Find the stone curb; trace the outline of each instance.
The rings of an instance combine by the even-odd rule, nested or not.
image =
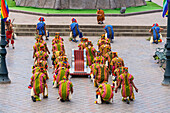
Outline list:
[[[20,13],[29,14],[33,15],[48,16],[96,16],[96,14],[49,14],[39,13],[35,12],[25,11],[18,10],[10,9],[11,12]],[[126,16],[130,16],[143,14],[154,13],[158,12],[162,12],[162,9],[157,9],[159,10],[154,10],[146,11],[138,12],[123,14],[105,14],[105,16],[119,16],[121,17],[124,16],[122,17]]]

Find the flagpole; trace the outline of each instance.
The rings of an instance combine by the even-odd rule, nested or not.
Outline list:
[[[1,19],[1,38],[0,47],[1,45],[0,52],[0,84],[12,83],[11,82],[11,81],[8,77],[8,72],[6,64],[6,55],[7,53],[5,47],[7,43],[5,39],[6,39],[5,30],[5,24],[4,20]],[[2,6],[1,9],[2,11]],[[1,1],[2,3],[2,0]]]
[[[167,60],[166,63],[166,67],[164,75],[164,80],[162,81],[162,85],[170,85],[170,30],[169,32],[170,28],[170,3],[168,6],[168,18],[167,22],[168,20],[167,25],[167,44],[166,42],[165,46],[167,50],[166,55]]]

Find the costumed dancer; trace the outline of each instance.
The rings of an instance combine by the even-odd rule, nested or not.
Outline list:
[[[101,47],[100,45],[99,50],[100,51],[102,52],[102,56],[105,56],[107,52],[110,52],[111,51],[111,47],[110,44],[106,44],[104,39],[103,41],[102,39],[101,43]]]
[[[14,45],[14,40],[12,36],[13,30],[11,20],[9,18],[9,20],[5,22],[7,31],[6,32],[6,36],[7,46],[5,47],[9,47],[9,40],[11,40],[12,48],[14,49],[15,48]]]
[[[112,73],[112,71],[111,62],[113,58],[118,57],[118,56],[117,52],[113,52],[111,51],[107,53],[106,53],[104,57],[105,58],[107,62],[106,65],[108,65],[109,70],[110,68],[110,73]]]
[[[112,70],[112,74],[113,74],[115,69],[119,67],[124,67],[124,60],[120,57],[116,57],[112,59],[111,64]]]
[[[52,42],[52,46],[53,45],[57,43],[63,43],[64,39],[60,37],[60,33],[58,32],[55,33],[55,38],[53,38]]]
[[[40,23],[39,21],[36,26],[36,30],[38,35],[46,36],[46,40],[49,40],[46,35],[46,25],[44,21],[46,20],[42,17],[40,17],[39,19]]]
[[[110,44],[110,40],[104,36],[106,35],[104,34],[102,34],[100,39],[99,39],[97,43],[98,47],[98,49],[99,49],[101,45],[106,44]],[[103,41],[105,41],[105,43],[100,43]]]
[[[90,40],[88,43],[88,47],[84,48],[86,49],[86,53],[87,57],[86,55],[87,62],[87,66],[91,66],[92,64],[92,62],[96,56],[96,52],[97,52],[95,48],[94,48],[92,43],[91,42]]]
[[[92,80],[94,84],[95,75],[97,70],[98,69],[96,68],[100,66],[99,62],[101,61],[99,60],[95,61],[93,61],[93,63],[90,67],[91,71],[90,75],[91,79],[91,82]]]
[[[70,101],[72,97],[71,94],[73,94],[73,85],[71,81],[67,80],[63,80],[59,82],[59,88],[58,92],[60,97],[58,97],[58,101],[59,100],[62,102],[66,101]],[[62,78],[65,79],[67,78]]]
[[[162,35],[160,34],[162,30],[163,32],[163,28],[160,28],[158,24],[156,23],[157,24],[153,24],[152,28],[148,31],[152,34],[150,41],[150,43],[154,43],[158,44],[158,42],[162,42]]]
[[[105,81],[100,85],[99,86],[96,91],[96,99],[95,103],[98,104],[102,104],[104,102],[109,103],[113,103],[113,99],[114,93],[113,94],[114,88],[114,86],[112,86]]]
[[[64,76],[67,80],[71,77],[69,77],[70,73],[68,68],[66,68],[65,64],[66,66],[66,62],[63,62],[61,67],[59,67],[59,70],[58,68],[53,77],[54,78],[53,81],[53,87],[58,87],[59,86],[59,82],[64,79],[63,78]]]
[[[97,87],[104,81],[108,81],[109,74],[109,70],[107,66],[103,64],[100,64],[97,68],[96,66],[96,71],[95,75],[94,86]]]
[[[40,60],[47,61],[47,60],[49,56],[46,52],[42,51],[38,51],[34,54],[33,58],[35,58],[35,61],[33,62],[39,62]]]
[[[111,25],[106,25],[104,29],[105,31],[105,37],[110,39],[111,43],[113,43],[114,35],[113,26]]]
[[[88,43],[88,38],[81,38],[81,42],[78,44],[79,50],[83,50],[87,47]]]
[[[46,42],[44,40],[43,41],[41,37],[42,37],[40,34],[39,38],[36,38],[36,42],[33,47],[34,52],[33,53],[33,59],[35,54],[35,53],[39,51],[41,51],[48,52],[50,55],[50,51],[48,49]]]
[[[70,39],[68,40],[75,42],[77,42],[76,38],[79,34],[79,38],[82,38],[83,36],[79,29],[79,26],[76,19],[74,18],[72,18],[72,24],[70,26],[70,32],[71,30],[70,35]]]
[[[55,43],[52,47],[52,52],[54,53],[56,51],[61,51],[65,53],[65,51],[64,44],[58,40],[58,43]]]
[[[47,87],[48,89],[46,82],[46,75],[44,73],[40,72],[36,72],[31,78],[30,86],[29,87],[31,90],[31,97],[33,101],[33,102],[40,101],[41,101],[40,96],[41,92],[43,94],[43,98],[48,98],[48,92]]]
[[[128,73],[128,68],[126,67],[127,68],[123,68],[125,69],[124,73],[120,75],[118,79],[120,82],[119,81],[118,85],[115,90],[115,93],[117,93],[117,90],[120,85],[122,85],[121,94],[122,92],[122,97],[123,97],[122,101],[124,101],[128,104],[131,102],[128,100],[130,100],[133,101],[135,97],[134,98],[133,87],[134,87],[137,93],[138,91],[138,90],[133,82],[134,78],[131,74]],[[127,98],[129,97],[129,99]]]

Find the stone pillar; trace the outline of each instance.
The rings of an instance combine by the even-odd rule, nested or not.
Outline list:
[[[37,7],[40,8],[44,8],[44,3],[45,5],[46,0],[38,0]]]
[[[26,0],[21,0],[20,2],[20,6],[25,6]]]
[[[106,9],[110,9],[109,5],[110,7],[109,0],[98,0],[97,3],[97,7],[96,8]]]
[[[70,9],[70,0],[61,0],[61,9]]]
[[[15,0],[16,4],[16,6],[20,6],[22,0]]]
[[[110,0],[110,5],[111,7],[109,8],[114,9],[116,8],[115,0]]]
[[[135,0],[129,0],[127,3],[129,7],[135,7],[136,5]]]
[[[54,9],[61,9],[61,0],[56,0],[54,5]]]
[[[53,10],[54,6],[54,5],[56,1],[57,0],[46,0],[45,5],[44,3],[44,8],[52,8]]]

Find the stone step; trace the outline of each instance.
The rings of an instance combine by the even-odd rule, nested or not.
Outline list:
[[[115,36],[149,36],[152,34],[148,33],[139,32],[133,33],[135,32],[115,32]],[[83,35],[86,36],[99,36],[99,37],[104,33],[100,32],[83,32]],[[35,32],[14,32],[19,36],[35,36]],[[68,32],[60,32],[60,35],[63,36],[68,36],[71,34]],[[55,36],[55,33],[50,33],[50,36]],[[162,33],[163,37],[166,37],[166,33]]]
[[[147,32],[150,30],[146,29],[114,29],[114,32]],[[69,28],[48,28],[47,30],[50,32],[69,32],[70,31]],[[104,32],[104,30],[102,29],[96,28],[98,29],[86,28],[81,28],[79,29],[83,32]],[[26,31],[24,32],[32,31],[30,32],[35,32],[35,28],[29,28],[31,29],[25,28],[15,28],[15,32],[21,32],[19,31],[23,32]],[[165,29],[161,32],[165,32],[164,33],[168,31]]]
[[[123,29],[149,29],[152,27],[150,26],[113,26],[114,29],[120,28]],[[105,25],[79,25],[80,28],[99,28],[103,29],[103,26]],[[69,25],[46,25],[47,28],[69,28]],[[14,25],[14,27],[19,28],[36,28],[36,25]],[[164,26],[160,26],[165,29],[168,27]]]

